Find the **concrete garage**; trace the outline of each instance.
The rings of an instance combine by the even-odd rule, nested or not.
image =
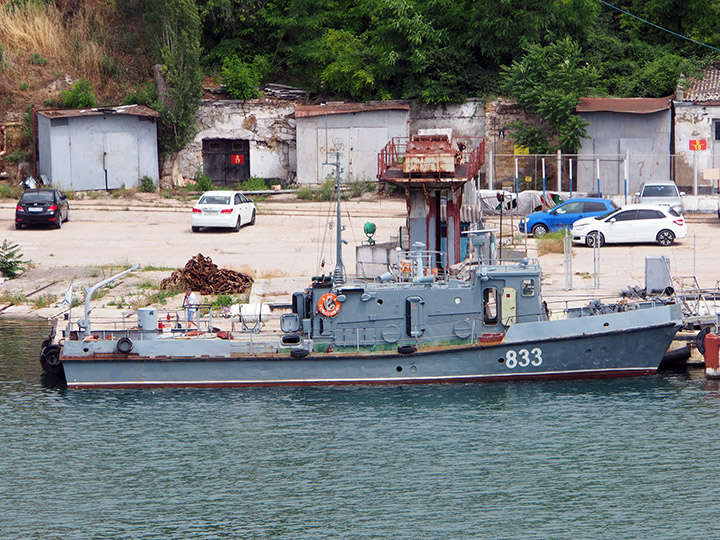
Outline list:
[[[108,108],[37,110],[38,174],[45,177],[55,187],[62,190],[85,191],[137,187],[142,177],[149,176],[157,184],[159,176],[157,136],[157,112],[144,106],[131,105]]]
[[[398,102],[378,102],[376,103],[330,103],[319,105],[297,106],[295,112],[297,135],[297,183],[302,184],[321,184],[330,175],[334,173],[334,168],[322,164],[327,161],[335,163],[337,150],[342,171],[342,181],[375,180],[378,172],[378,155],[384,146],[394,137],[408,137],[410,104]]]
[[[579,115],[590,123],[587,129],[588,138],[583,140],[577,158],[577,191],[598,193],[598,177],[600,181],[600,194],[611,194],[634,194],[644,182],[651,180],[667,180],[672,178],[670,158],[672,123],[671,97],[658,98],[583,98],[576,109]],[[626,189],[625,180],[629,183]],[[627,171],[625,162],[627,158]]]

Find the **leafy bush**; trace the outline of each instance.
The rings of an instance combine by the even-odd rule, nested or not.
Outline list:
[[[157,190],[153,179],[146,175],[141,178],[140,183],[140,191],[146,193],[153,193]]]
[[[11,244],[5,239],[0,247],[0,275],[11,279],[16,277],[26,270],[30,261],[26,261],[22,260],[23,255],[20,253],[18,244]]]
[[[255,191],[266,190],[267,186],[265,180],[257,177],[251,176],[245,181],[241,184],[240,189],[246,191]]]
[[[215,186],[211,178],[202,171],[198,171],[194,179],[195,185],[195,189],[198,191],[206,191],[213,190]]]
[[[224,59],[221,71],[221,78],[227,89],[228,94],[235,99],[245,100],[255,98],[260,96],[259,86],[261,82],[262,76],[259,70],[256,66],[245,63],[237,56],[231,56]]]
[[[232,305],[234,301],[231,295],[223,294],[219,294],[216,298],[212,303],[212,307],[228,307]]]
[[[89,81],[83,79],[79,79],[72,85],[70,89],[62,92],[61,97],[60,105],[65,108],[79,108],[96,107],[97,104],[92,87]]]

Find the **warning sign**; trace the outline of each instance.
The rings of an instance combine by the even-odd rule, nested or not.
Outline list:
[[[244,155],[242,154],[234,154],[232,155],[231,156],[231,163],[235,165],[244,163]]]
[[[698,139],[700,140],[690,140],[689,143],[689,149],[692,151],[697,151],[706,150],[707,148],[707,140],[703,139]]]

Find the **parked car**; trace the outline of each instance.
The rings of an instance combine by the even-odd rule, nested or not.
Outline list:
[[[256,209],[253,201],[238,191],[208,191],[203,194],[192,209],[191,224],[193,232],[199,232],[202,227],[214,227],[233,228],[238,232],[243,225],[254,225],[256,216]]]
[[[551,231],[571,228],[574,222],[582,218],[602,215],[619,207],[609,199],[593,198],[572,198],[547,211],[535,212],[527,216],[527,221],[521,218],[518,227],[521,232],[531,232],[535,236],[541,236]]]
[[[671,181],[654,181],[643,184],[640,191],[636,193],[636,203],[671,207],[680,214],[684,213],[684,207],[682,199],[685,193],[680,191],[675,183]]]
[[[69,221],[69,204],[67,201],[66,196],[56,189],[44,188],[39,189],[28,189],[24,191],[16,206],[15,223],[16,229],[21,229],[24,225],[45,224],[53,224],[57,229],[61,228],[63,222]]]
[[[574,223],[571,232],[573,242],[586,244],[591,247],[595,245],[601,246],[607,243],[627,243],[656,242],[661,245],[668,246],[673,244],[676,238],[684,238],[687,234],[687,226],[683,216],[672,208],[665,206],[658,206],[634,204],[626,206],[608,213],[602,216],[581,219]]]

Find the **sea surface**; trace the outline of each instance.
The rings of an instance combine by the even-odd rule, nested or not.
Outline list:
[[[541,382],[379,387],[68,391],[59,380],[43,377],[38,360],[39,344],[48,331],[44,323],[0,319],[0,539],[568,539],[677,539],[720,538],[720,390],[717,382],[706,381],[700,372],[606,381]]]

